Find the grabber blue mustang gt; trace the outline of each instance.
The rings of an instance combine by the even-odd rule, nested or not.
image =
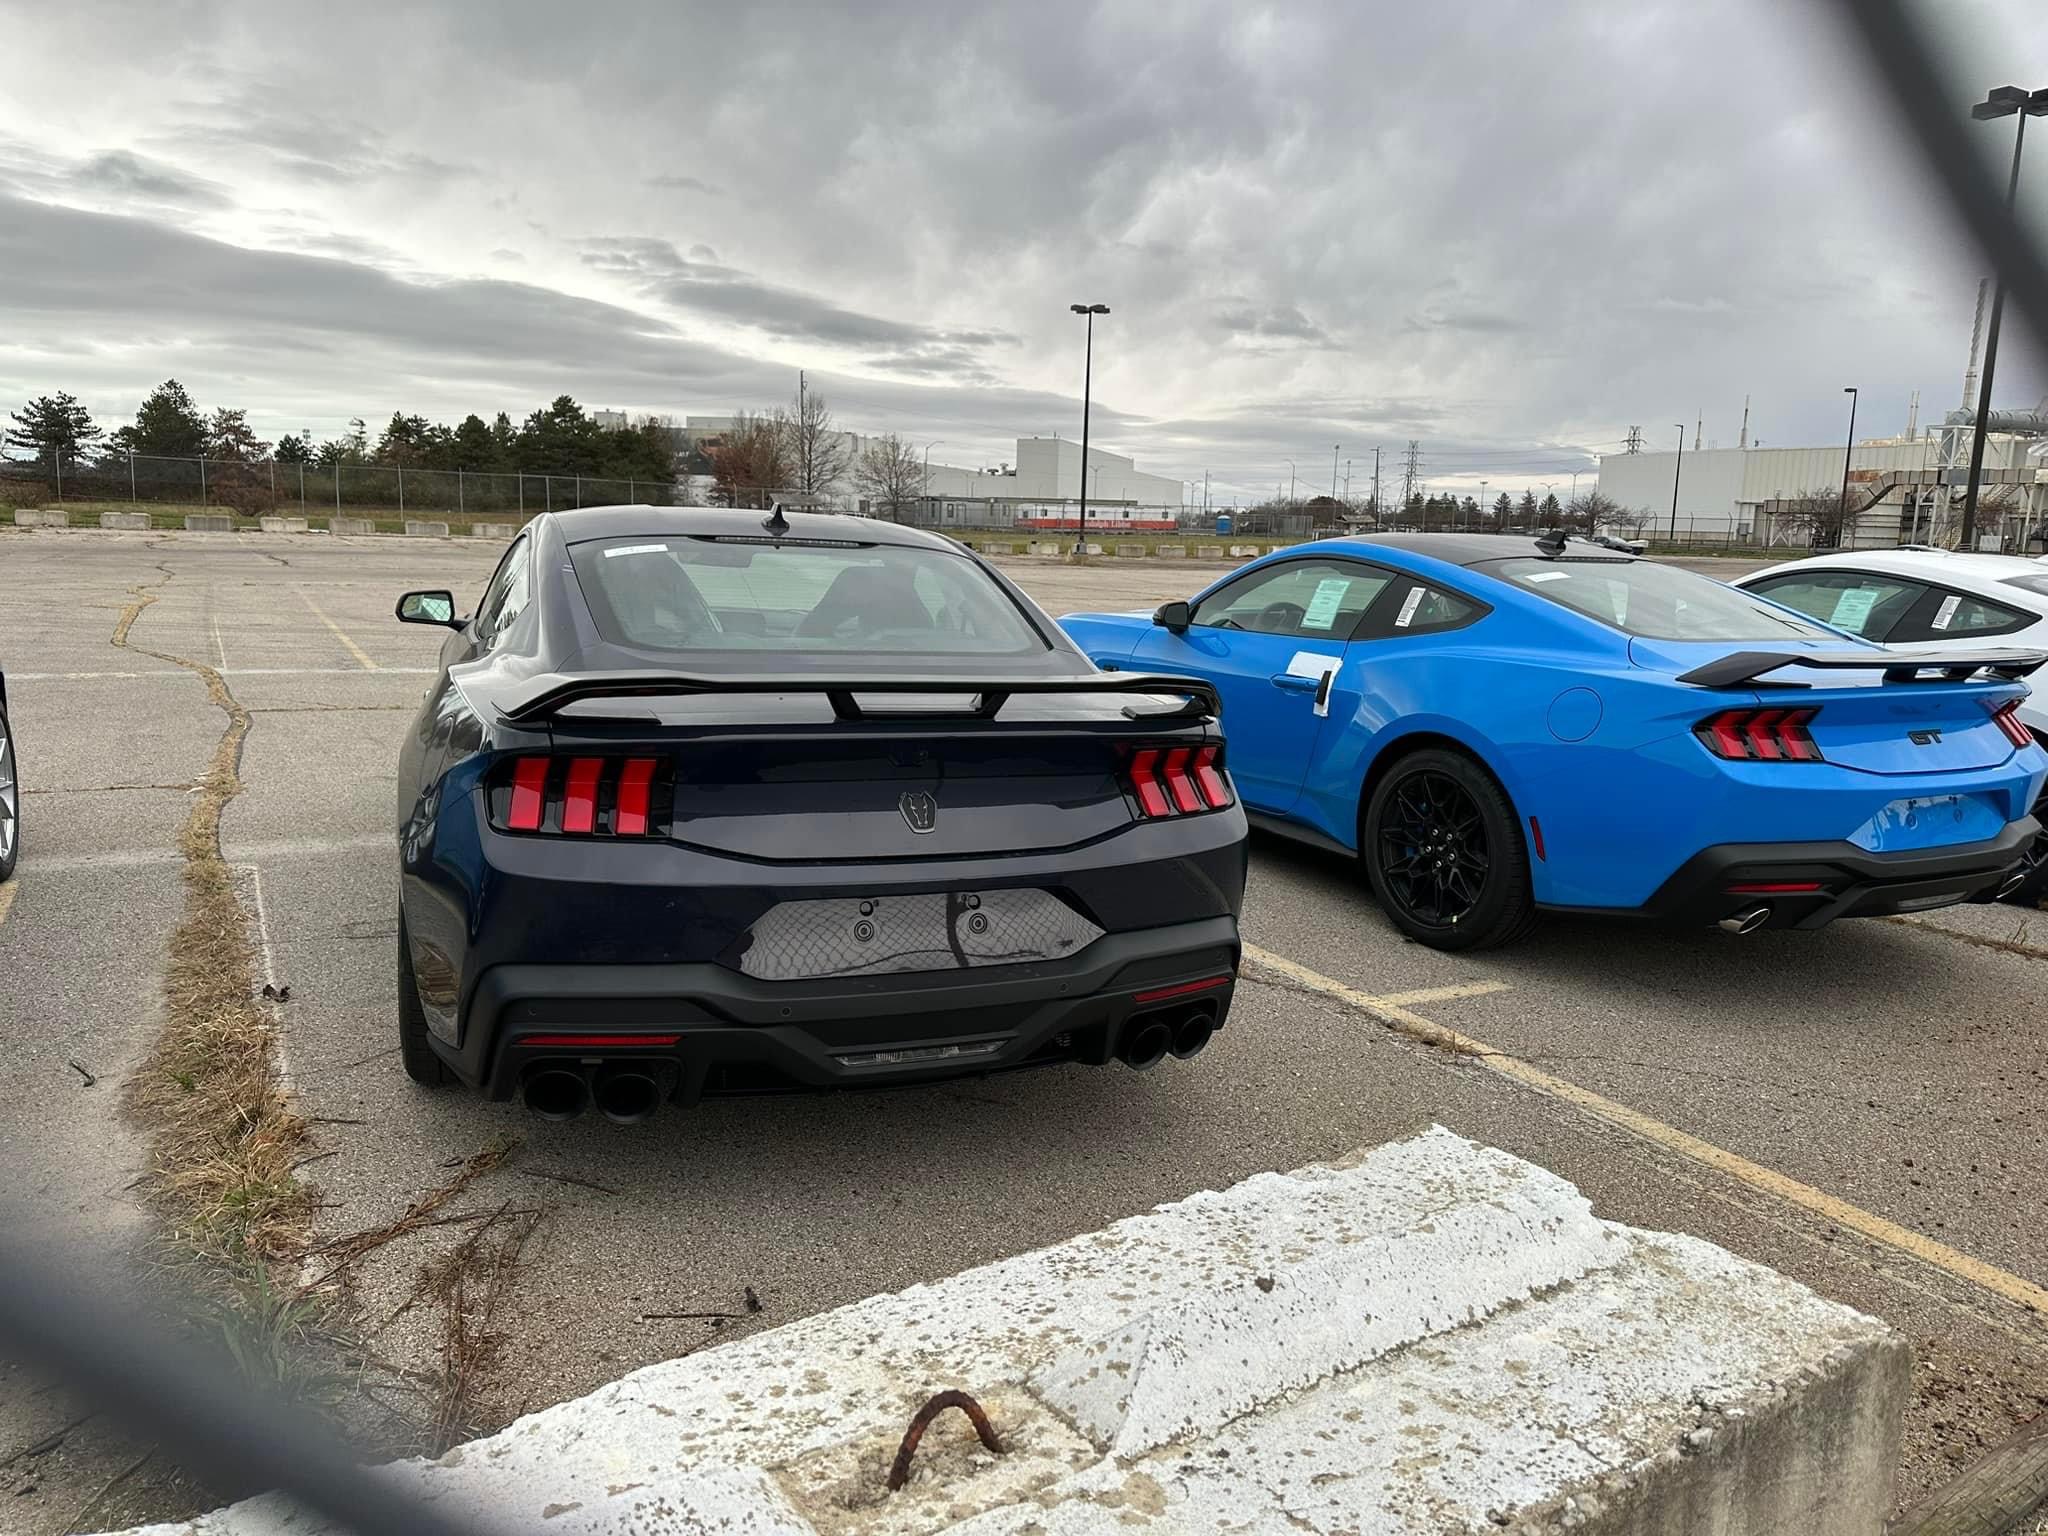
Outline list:
[[[1926,654],[1871,645],[1769,601],[1678,568],[1564,537],[1423,534],[1325,540],[1278,552],[1152,614],[1072,614],[1062,624],[1098,666],[1199,676],[1218,686],[1234,781],[1253,825],[1358,855],[1386,913],[1407,935],[1444,950],[1478,949],[1517,939],[1544,909],[1717,923],[1738,933],[1993,899],[2025,878],[2037,826],[2031,815],[2048,763],[2015,712],[2046,652],[2008,648]]]

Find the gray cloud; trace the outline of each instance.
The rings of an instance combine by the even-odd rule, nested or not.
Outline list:
[[[71,179],[79,188],[128,200],[180,205],[197,209],[226,208],[234,202],[225,188],[157,161],[149,160],[128,151],[109,151],[89,157],[71,171]]]
[[[720,188],[692,176],[666,173],[645,177],[644,184],[658,189],[694,192],[711,196],[722,195]]]

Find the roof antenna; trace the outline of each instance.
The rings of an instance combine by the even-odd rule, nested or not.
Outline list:
[[[782,504],[778,501],[774,506],[770,516],[762,521],[762,527],[773,536],[778,538],[790,533],[791,527],[785,516]]]

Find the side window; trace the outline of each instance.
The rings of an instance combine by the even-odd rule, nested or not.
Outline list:
[[[1838,570],[1790,572],[1752,585],[1749,589],[1831,626],[1873,641],[1885,641],[1893,629],[1928,589],[1921,584],[1901,578]]]
[[[1479,602],[1445,590],[1417,582],[1408,582],[1397,603],[1384,605],[1374,619],[1370,633],[1377,635],[1417,634],[1455,629],[1473,622],[1490,610]]]
[[[1284,562],[1252,572],[1211,594],[1196,607],[1190,621],[1194,626],[1305,638],[1348,639],[1372,603],[1393,578],[1387,571],[1343,561],[1309,559]]]
[[[2034,616],[1974,595],[1935,588],[1928,590],[1890,637],[1892,641],[1935,641],[1986,637],[2025,628],[2035,621]]]
[[[516,542],[508,552],[486,590],[474,622],[478,642],[486,647],[493,643],[505,624],[525,606],[527,587],[526,577],[530,540],[522,538]]]

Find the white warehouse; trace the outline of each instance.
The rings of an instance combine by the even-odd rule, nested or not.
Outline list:
[[[1776,504],[1816,492],[1834,494],[1844,478],[1844,447],[1760,447],[1611,454],[1600,459],[1599,491],[1625,508],[1648,513],[1647,531],[1655,537],[1672,529],[1675,484],[1677,536],[1783,544],[1794,535],[1777,525]],[[1875,503],[1854,527],[1853,542],[1864,546],[1935,540],[1955,529],[1968,462],[1969,430],[1951,426],[1929,429],[1920,437],[1860,441],[1848,454],[1849,485]],[[2033,430],[1988,433],[1980,495],[2000,490],[2019,501],[1996,535],[2012,547],[2033,546],[2048,520],[2048,487],[2041,450],[2048,440]]]

